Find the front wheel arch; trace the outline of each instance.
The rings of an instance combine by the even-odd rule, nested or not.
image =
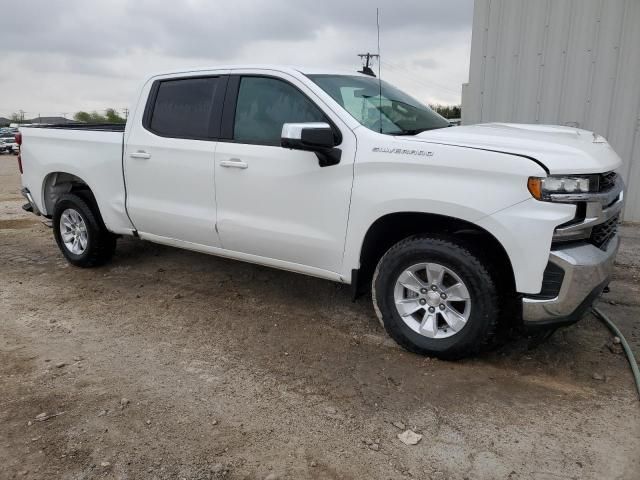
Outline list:
[[[372,223],[365,235],[360,250],[360,267],[353,281],[352,289],[355,297],[362,295],[369,289],[376,266],[385,253],[394,245],[403,240],[414,235],[431,235],[446,236],[453,238],[482,259],[490,268],[498,279],[499,292],[516,296],[515,277],[510,258],[503,246],[489,231],[471,222],[457,218],[438,214],[419,212],[397,212],[382,216]]]

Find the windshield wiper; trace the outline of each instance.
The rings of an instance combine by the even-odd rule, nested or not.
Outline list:
[[[407,136],[416,135],[425,131],[437,129],[441,128],[445,128],[444,126],[442,127],[432,127],[416,129],[403,129],[402,131],[398,132],[390,132],[391,134],[399,136]]]

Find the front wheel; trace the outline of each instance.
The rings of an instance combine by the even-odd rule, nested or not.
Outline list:
[[[56,242],[66,259],[75,266],[86,268],[98,266],[107,262],[112,256],[115,250],[116,242],[116,237],[106,229],[98,210],[90,195],[81,196],[73,194],[64,194],[56,203],[53,214],[53,229]]]
[[[374,274],[372,287],[374,308],[385,329],[394,340],[409,351],[446,359],[456,359],[475,354],[488,344],[494,333],[499,314],[497,293],[494,281],[481,261],[468,250],[450,239],[442,237],[413,236],[395,244],[381,259]]]

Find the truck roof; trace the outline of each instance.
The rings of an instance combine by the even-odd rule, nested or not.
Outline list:
[[[314,67],[271,64],[235,64],[231,65],[203,66],[169,70],[153,73],[151,77],[190,73],[204,72],[218,70],[244,70],[248,69],[257,70],[269,70],[292,74],[292,75],[303,74],[347,75],[360,76],[366,76],[354,70]]]

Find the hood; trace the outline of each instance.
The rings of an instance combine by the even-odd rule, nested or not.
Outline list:
[[[589,131],[571,127],[531,124],[488,123],[484,124],[446,128],[423,132],[413,137],[399,137],[405,140],[411,140],[419,142],[437,143],[509,153],[533,158],[546,167],[551,174],[582,174],[601,173],[614,170],[621,166],[621,159],[604,138]]]

